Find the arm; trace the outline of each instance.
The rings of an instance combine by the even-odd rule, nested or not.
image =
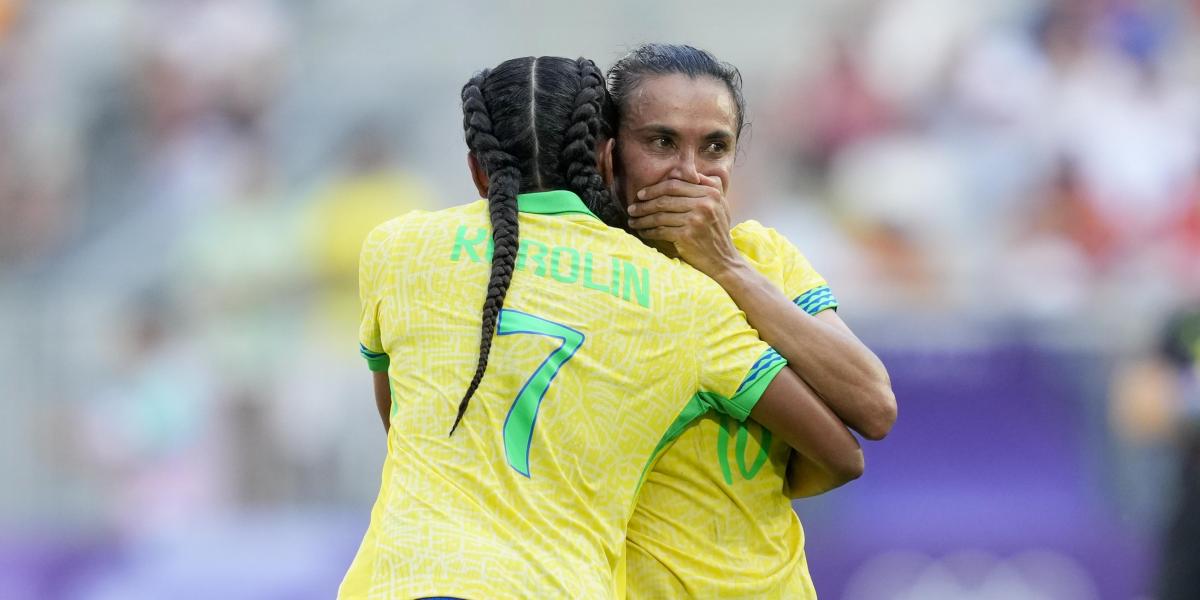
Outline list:
[[[886,435],[895,421],[897,409],[887,372],[876,356],[859,341],[835,313],[827,310],[813,317],[795,305],[769,280],[750,266],[732,243],[727,209],[719,180],[700,176],[707,184],[695,184],[673,179],[650,186],[629,209],[631,215],[630,226],[646,239],[672,242],[681,258],[720,284],[744,313],[763,339],[788,360],[790,368],[807,382],[845,423],[869,439],[878,440]]]
[[[764,340],[788,360],[790,368],[803,378],[844,422],[869,440],[880,440],[889,432],[897,417],[897,409],[888,374],[882,363],[851,331],[834,311],[829,310],[810,316],[794,304],[765,277],[742,260],[709,275],[726,290]]]
[[[821,467],[818,463],[801,454],[793,452],[790,457],[786,472],[788,496],[793,499],[798,499],[812,497],[825,493],[839,487],[847,482]]]
[[[375,401],[376,407],[386,432],[390,431],[390,424],[391,400],[389,376],[387,371],[372,372]]]
[[[787,471],[791,498],[815,495],[842,485],[861,476],[865,467],[863,453],[856,439],[832,411],[822,402],[808,385],[789,369],[782,369],[765,389],[749,416],[783,439],[795,451]]]

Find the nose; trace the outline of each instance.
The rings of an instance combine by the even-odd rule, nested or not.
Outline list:
[[[696,160],[696,153],[694,149],[689,149],[679,152],[669,173],[669,177],[685,181],[691,183],[700,183],[699,173]]]

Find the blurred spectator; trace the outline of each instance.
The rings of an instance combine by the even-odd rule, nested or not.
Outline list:
[[[229,196],[212,198],[206,212],[188,224],[173,253],[170,280],[179,305],[190,323],[194,324],[217,373],[234,388],[260,384],[264,373],[272,373],[285,366],[286,356],[276,351],[293,337],[300,307],[296,292],[302,289],[308,266],[295,252],[299,238],[299,225],[294,211],[283,200],[270,148],[262,147],[241,163],[238,185]]]
[[[1155,355],[1128,367],[1116,381],[1113,409],[1114,426],[1123,437],[1133,443],[1169,445],[1177,450],[1180,475],[1174,489],[1168,522],[1165,527],[1159,594],[1160,600],[1182,600],[1200,597],[1200,307],[1179,312],[1166,323]]]
[[[228,441],[238,459],[237,498],[248,505],[287,498],[297,468],[283,450],[277,433],[294,417],[290,399],[281,394],[280,385],[294,366],[297,347],[303,338],[304,294],[309,266],[296,252],[301,235],[295,211],[283,201],[271,149],[261,146],[239,166],[239,179],[231,197],[215,199],[201,216],[189,223],[176,248],[170,271],[176,301],[183,310],[218,385],[206,402],[219,404],[228,411],[230,427]]]
[[[213,198],[228,194],[235,184],[238,163],[257,146],[282,77],[284,44],[288,33],[281,16],[267,0],[178,0],[155,4],[141,14],[139,82],[145,135],[143,160],[148,168],[143,175],[143,197],[154,199],[155,204],[186,215],[201,208]]]
[[[809,176],[820,176],[827,172],[834,156],[856,142],[884,131],[889,124],[892,110],[866,81],[850,40],[839,40],[834,43],[832,60],[814,80],[804,82],[788,96],[779,112],[780,125],[795,132],[794,142],[798,145],[793,151],[799,164]]]
[[[333,179],[313,199],[306,216],[306,248],[314,263],[319,295],[317,320],[330,326],[334,340],[340,340],[340,347],[357,348],[358,292],[358,255],[367,234],[377,225],[411,210],[432,207],[432,195],[422,179],[396,165],[393,145],[382,122],[369,120],[351,130],[343,142],[339,155],[339,167]]]
[[[81,431],[76,439],[85,458],[96,470],[104,497],[104,508],[121,535],[128,537],[156,536],[191,525],[196,519],[211,518],[228,507],[227,469],[222,459],[223,434],[218,407],[211,402],[213,394],[211,374],[204,366],[199,349],[181,332],[169,307],[159,298],[149,298],[130,308],[126,315],[124,347],[112,367],[112,377],[79,407]]]

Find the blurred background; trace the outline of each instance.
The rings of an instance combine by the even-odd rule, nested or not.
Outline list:
[[[479,3],[340,0],[0,0],[0,598],[331,598],[365,528],[379,479],[385,443],[356,341],[356,261],[360,240],[374,224],[413,208],[438,208],[475,199],[465,164],[458,90],[473,71],[511,57],[535,54],[586,55],[606,67],[641,41],[683,42],[702,47],[742,68],[751,122],[733,182],[736,213],[779,229],[808,255],[842,300],[841,316],[885,359],[902,409],[888,440],[867,445],[867,474],[849,487],[796,505],[807,528],[809,564],[822,599],[1057,599],[1200,598],[1200,586],[1171,597],[1159,583],[1187,570],[1174,556],[1200,557],[1198,521],[1178,506],[1200,507],[1188,424],[1200,423],[1200,327],[1185,311],[1200,299],[1200,2],[1193,0],[890,0],[791,0],[711,3],[615,0],[589,8],[545,0]]]

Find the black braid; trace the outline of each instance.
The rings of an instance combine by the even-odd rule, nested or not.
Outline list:
[[[579,68],[580,86],[571,116],[571,124],[564,137],[561,162],[566,165],[566,179],[571,189],[580,195],[586,206],[609,226],[628,230],[626,215],[607,190],[597,169],[596,142],[600,133],[604,104],[608,100],[604,75],[592,60],[580,58],[575,62]]]
[[[485,70],[471,79],[463,88],[464,127],[467,144],[489,177],[488,200],[494,250],[488,287],[482,310],[482,322],[479,357],[475,374],[459,404],[455,420],[450,432],[451,436],[461,421],[471,398],[481,383],[486,368],[494,334],[505,297],[512,279],[519,240],[518,211],[516,197],[520,188],[521,172],[514,157],[503,148],[493,132],[491,116],[484,99],[482,88],[489,71]]]
[[[589,209],[609,225],[626,229],[626,214],[606,189],[596,165],[596,139],[609,133],[607,126],[611,111],[604,75],[591,60],[572,60],[559,57],[528,57],[505,61],[495,68],[478,73],[462,89],[464,132],[469,149],[488,178],[488,203],[493,245],[490,277],[482,309],[479,359],[474,375],[460,403],[450,434],[454,434],[486,372],[490,350],[513,274],[519,246],[517,193],[567,189],[579,195]]]

